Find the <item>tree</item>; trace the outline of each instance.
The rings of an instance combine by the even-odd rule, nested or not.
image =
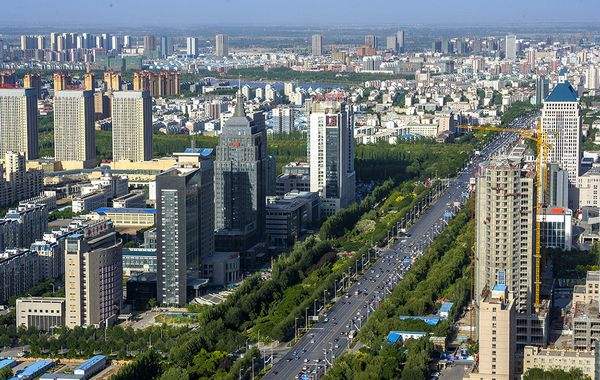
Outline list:
[[[591,380],[589,376],[583,374],[580,368],[572,369],[569,372],[559,369],[544,370],[539,368],[531,368],[524,374],[523,379],[526,380]]]
[[[0,369],[0,380],[6,380],[12,377],[13,375],[12,369],[8,367],[3,367],[5,368]]]

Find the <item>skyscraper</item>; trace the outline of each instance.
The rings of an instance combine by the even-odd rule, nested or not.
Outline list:
[[[310,191],[319,193],[322,200],[321,205],[321,215],[327,216],[331,215],[341,208],[345,208],[355,200],[355,190],[356,182],[354,164],[353,113],[349,106],[344,103],[327,101],[311,103],[309,122],[310,176]]]
[[[217,34],[215,37],[215,55],[219,57],[225,57],[229,55],[229,42],[228,35],[222,34]]]
[[[312,36],[312,56],[322,56],[323,54],[323,36],[320,34],[316,34]]]
[[[398,42],[397,35],[391,35],[386,38],[386,49],[391,51],[398,52]]]
[[[580,109],[577,91],[571,85],[567,80],[557,84],[549,95],[545,98],[542,111],[542,128],[546,141],[549,145],[549,151],[547,157],[549,163],[558,163],[560,167],[568,172],[569,184],[573,187],[577,186],[577,181],[581,156],[580,144],[581,134],[581,118]],[[569,197],[570,200],[577,198]]]
[[[143,41],[144,55],[149,56],[153,54],[155,52],[156,48],[156,41],[154,36],[152,35],[147,35],[143,37]]]
[[[286,106],[278,106],[272,110],[273,119],[275,123],[273,127],[275,133],[291,133],[294,129],[294,112],[293,108]]]
[[[178,159],[178,166],[156,176],[157,206],[158,213],[157,224],[157,270],[158,274],[157,291],[159,304],[183,306],[187,303],[188,276],[191,280],[199,278],[202,268],[202,259],[214,255],[214,221],[213,150],[189,148]]]
[[[173,47],[172,45],[171,38],[167,36],[161,36],[160,39],[160,53],[162,58],[165,58],[171,55],[173,51]]]
[[[244,99],[238,94],[234,115],[225,122],[216,151],[215,170],[215,227],[216,233],[215,242],[217,251],[243,252],[254,246],[262,236],[264,229],[266,184],[267,176],[267,145],[266,132],[264,126],[264,116],[260,113],[255,114],[253,120],[247,116],[244,109]]]
[[[586,71],[585,85],[586,89],[593,90],[597,89],[598,87],[599,82],[598,73],[598,68],[594,65],[590,65]]]
[[[397,32],[398,48],[399,52],[404,52],[405,50],[405,31],[403,30],[401,30]]]
[[[186,48],[187,46],[186,52],[188,56],[192,57],[196,57],[198,54],[198,38],[194,37],[187,37],[186,42]]]
[[[152,99],[147,91],[118,91],[113,93],[112,106],[111,112],[112,118],[113,161],[131,161],[136,162],[150,160],[152,156]]]
[[[476,250],[475,271],[475,301],[478,303],[485,298],[486,290],[491,290],[495,284],[504,284],[513,290],[516,312],[531,315],[534,297],[534,262],[533,258],[534,244],[535,208],[535,163],[526,162],[527,151],[524,145],[518,145],[507,155],[495,157],[483,168],[477,180],[476,197]]]
[[[3,157],[8,151],[25,153],[26,159],[34,159],[38,157],[38,131],[37,118],[38,114],[36,89],[0,89],[0,156]]]
[[[509,60],[516,60],[517,54],[517,45],[516,36],[514,35],[507,35],[505,38],[505,58]]]
[[[87,228],[82,232],[71,235],[65,239],[65,287],[66,309],[66,326],[71,328],[79,326],[104,326],[116,320],[120,310],[122,299],[122,242],[117,239],[117,235],[111,221],[103,221]]]
[[[377,50],[378,46],[378,40],[377,36],[373,35],[366,35],[364,41],[364,45],[365,45],[375,50]]]
[[[54,139],[55,159],[63,162],[63,164],[69,167],[73,166],[81,168],[90,168],[95,165],[96,155],[94,120],[94,93],[90,90],[82,91],[70,90],[56,92],[54,100]]]
[[[544,76],[540,75],[538,75],[536,79],[536,94],[535,99],[536,105],[541,105],[548,94],[548,88],[549,86],[548,81]]]

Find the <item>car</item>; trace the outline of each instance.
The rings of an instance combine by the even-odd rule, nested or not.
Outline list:
[[[309,358],[305,358],[304,361],[304,363],[308,363],[309,360],[307,359]]]

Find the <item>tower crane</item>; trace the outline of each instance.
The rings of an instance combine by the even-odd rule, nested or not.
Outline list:
[[[474,126],[464,125],[459,128],[473,131],[496,132],[506,132],[518,134],[522,138],[535,142],[537,152],[536,163],[536,179],[537,197],[535,206],[536,208],[536,218],[535,249],[534,253],[535,263],[535,308],[539,311],[541,304],[541,215],[546,204],[547,194],[548,173],[547,168],[548,157],[551,146],[548,141],[547,136],[543,131],[541,123],[539,119],[535,129],[506,128],[502,127],[485,125],[481,126]]]

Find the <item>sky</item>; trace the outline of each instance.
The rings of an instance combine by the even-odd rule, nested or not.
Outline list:
[[[391,24],[406,25],[473,25],[492,24],[496,26],[506,24],[533,24],[542,22],[597,23],[600,19],[600,0],[0,0],[2,7],[0,14],[0,24],[14,26],[26,26],[33,23],[38,26],[53,25],[57,26],[84,25],[96,26],[105,25],[121,25],[134,27],[155,26],[182,27],[204,25],[340,25],[344,24],[365,25]]]

